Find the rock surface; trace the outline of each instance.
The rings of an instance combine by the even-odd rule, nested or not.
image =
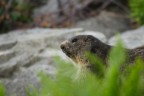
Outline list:
[[[40,7],[35,9],[34,11],[34,15],[36,15],[48,13],[60,11],[58,10],[57,1],[58,0],[47,0],[47,3],[44,5]]]
[[[121,38],[123,41],[124,45],[128,48],[134,48],[142,46],[144,46],[144,26],[143,26],[135,30],[133,30],[127,31],[121,34]],[[115,45],[115,44],[117,40],[116,38],[118,37],[114,36],[111,38],[110,39],[108,42],[110,45]]]
[[[116,14],[109,12],[104,11],[102,12],[98,15],[99,16],[94,17],[78,22],[75,27],[79,27],[83,28],[87,30],[96,31],[102,32],[107,38],[109,38],[114,35],[118,32],[121,32],[131,29],[130,24],[130,23],[129,19],[125,17],[120,15],[121,14]]]
[[[0,36],[0,81],[3,82],[6,87],[7,93],[8,96],[27,96],[26,94],[25,87],[32,85],[36,87],[38,87],[39,83],[39,79],[37,75],[39,71],[43,71],[50,75],[54,75],[56,71],[55,66],[55,62],[53,59],[54,56],[58,55],[62,57],[63,59],[67,58],[61,51],[59,47],[59,44],[64,40],[76,35],[81,34],[90,34],[95,36],[104,42],[106,42],[106,38],[103,34],[98,32],[86,31],[80,28],[74,29],[46,29],[37,28],[33,29],[25,30],[20,30],[1,35]]]

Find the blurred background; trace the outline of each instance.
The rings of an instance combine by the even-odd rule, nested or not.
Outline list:
[[[84,28],[88,30],[99,31],[104,33],[109,38],[117,32],[122,32],[129,29],[135,28],[137,27],[137,23],[131,17],[130,9],[129,5],[130,5],[128,0],[1,0],[0,3],[0,33],[4,33],[10,31],[10,30],[21,29],[32,28],[36,27],[49,28],[68,28],[79,27]]]

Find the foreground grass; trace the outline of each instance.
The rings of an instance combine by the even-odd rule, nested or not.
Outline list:
[[[6,96],[6,92],[4,87],[1,83],[0,85],[0,96]]]

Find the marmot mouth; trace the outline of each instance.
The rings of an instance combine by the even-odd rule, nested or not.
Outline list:
[[[63,44],[60,45],[60,47],[65,54],[69,57],[71,57],[72,54],[69,50],[70,47],[69,44],[70,46],[69,41],[65,41],[61,43]]]
[[[62,49],[63,52],[69,57],[71,57],[72,54],[71,53],[67,51]]]
[[[65,52],[67,51],[63,52],[69,57],[71,57],[71,53],[69,52]]]

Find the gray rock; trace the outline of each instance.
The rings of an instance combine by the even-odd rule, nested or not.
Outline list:
[[[47,0],[47,3],[39,8],[36,8],[34,11],[34,15],[36,16],[40,14],[43,14],[55,12],[59,11],[57,3],[57,0]]]
[[[102,12],[98,15],[99,16],[89,18],[85,20],[79,22],[74,26],[76,27],[80,27],[85,29],[86,30],[97,31],[101,32],[108,38],[109,38],[115,34],[117,32],[122,32],[126,30],[129,30],[130,28],[129,19],[125,17],[120,15],[121,14],[116,14],[104,11]]]
[[[47,29],[39,28],[34,28],[36,29],[20,30],[14,31],[0,36],[0,79],[4,84],[6,86],[7,94],[9,96],[27,96],[25,88],[32,85],[37,88],[39,88],[39,76],[38,78],[37,74],[42,71],[50,75],[54,75],[56,71],[55,66],[56,66],[53,57],[57,55],[61,57],[65,60],[69,60],[61,51],[59,47],[60,43],[66,39],[67,39],[73,36],[83,34],[87,34],[92,35],[98,38],[104,42],[106,42],[106,40],[105,36],[101,33],[100,32],[86,31],[80,28],[72,29],[51,29],[45,28]]]
[[[134,48],[142,46],[144,46],[144,33],[143,35],[144,31],[144,26],[139,28],[135,30],[133,30],[127,31],[120,35],[122,40],[123,40],[124,45],[128,48]],[[117,37],[115,36],[114,36],[111,38],[110,39],[108,42],[110,45],[115,45],[116,41],[117,41]]]
[[[8,35],[1,35],[0,38],[0,52],[2,50],[6,50],[11,48],[17,43],[16,39]]]
[[[8,51],[10,50],[6,51],[1,51],[0,54],[0,64],[7,62],[9,60],[15,56],[15,53],[12,51]]]

